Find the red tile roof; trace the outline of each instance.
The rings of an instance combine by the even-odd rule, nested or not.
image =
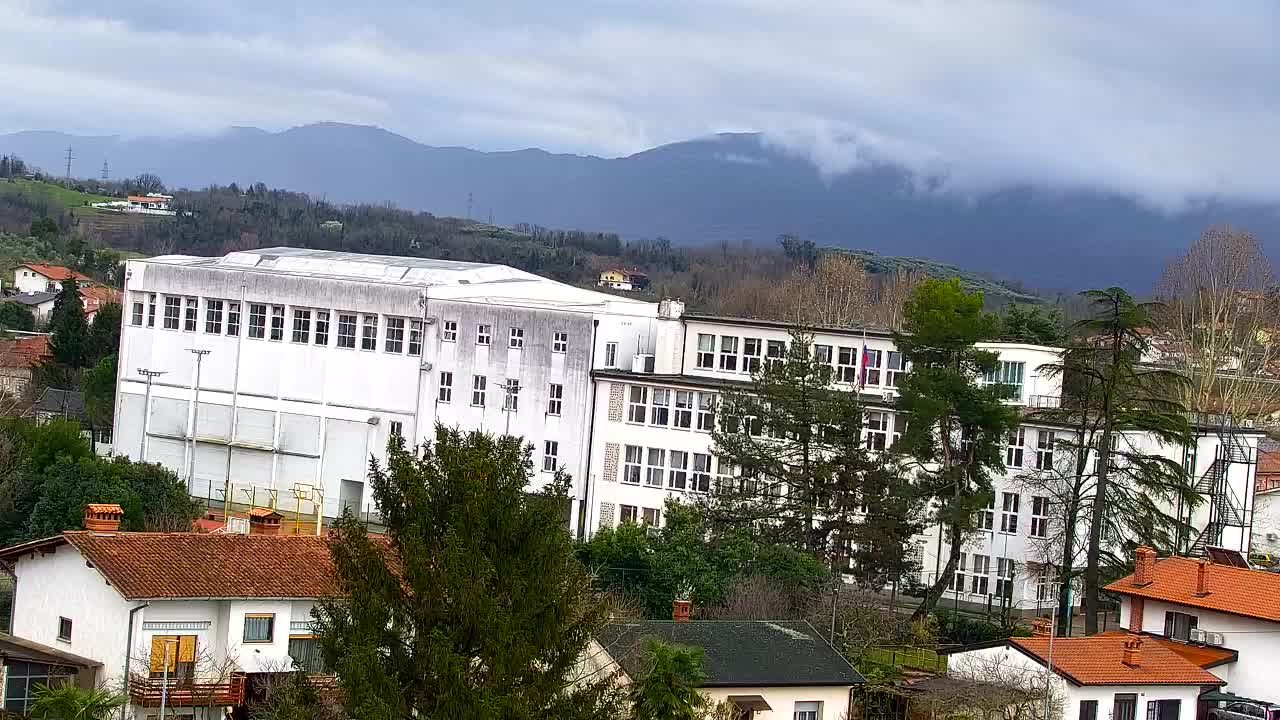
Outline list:
[[[51,280],[60,281],[72,277],[78,280],[91,281],[89,277],[65,267],[36,263],[30,263],[17,266],[28,268]]]
[[[284,536],[208,533],[148,533],[126,532],[106,534],[71,530],[58,536],[0,550],[0,559],[12,559],[65,543],[75,547],[126,599],[229,598],[308,598],[331,597],[338,594],[327,538],[312,536]]]
[[[0,367],[9,368],[30,368],[38,364],[42,360],[52,355],[49,347],[50,335],[33,335],[31,336],[19,337],[12,340],[0,340]]]
[[[120,302],[121,293],[116,289],[98,285],[92,285],[79,288],[79,293],[82,299],[85,313],[89,314],[98,311],[102,305]]]
[[[1196,596],[1199,560],[1175,556],[1155,560],[1152,583],[1141,587],[1134,586],[1133,574],[1117,580],[1105,586],[1108,591],[1275,622],[1280,621],[1280,574],[1210,563],[1206,566],[1206,583],[1209,594],[1203,597]]]
[[[1185,659],[1162,644],[1143,637],[1135,667],[1123,663],[1125,635],[1101,634],[1085,637],[1053,638],[1052,669],[1077,685],[1221,685],[1225,682],[1196,664]],[[1011,637],[1009,643],[1044,664],[1048,656],[1050,637]]]
[[[1145,642],[1152,642],[1157,643],[1178,655],[1184,659],[1206,669],[1234,661],[1238,658],[1238,654],[1235,650],[1219,647],[1199,645],[1181,642],[1156,635],[1151,635],[1144,633],[1142,636]],[[1095,636],[1126,637],[1129,633],[1123,630],[1107,630]]]

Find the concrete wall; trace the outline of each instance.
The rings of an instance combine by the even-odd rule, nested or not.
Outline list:
[[[1254,520],[1251,537],[1252,551],[1259,552],[1280,553],[1280,490],[1255,494]]]
[[[792,720],[797,703],[820,702],[819,720],[844,720],[850,717],[849,707],[851,686],[797,686],[793,687],[717,687],[704,689],[703,693],[717,704],[730,696],[759,695],[766,701],[772,710],[756,712],[753,717],[757,720]]]
[[[56,290],[58,283],[26,267],[19,267],[14,270],[14,286],[18,292],[26,294],[40,292],[45,292],[49,290],[49,283],[53,282]]]

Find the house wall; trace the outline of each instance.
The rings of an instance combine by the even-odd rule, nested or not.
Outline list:
[[[816,686],[770,687],[724,687],[704,688],[703,693],[715,703],[723,702],[728,696],[759,695],[773,708],[769,711],[757,711],[753,717],[757,720],[791,720],[794,716],[795,703],[800,702],[822,702],[819,720],[844,720],[850,716],[849,707],[851,686]]]
[[[1269,491],[1255,494],[1255,508],[1251,538],[1252,551],[1257,552],[1280,553],[1280,490]]]
[[[19,293],[27,293],[44,292],[49,290],[49,285],[52,281],[48,278],[29,268],[23,267],[19,267],[14,270],[14,285]]]

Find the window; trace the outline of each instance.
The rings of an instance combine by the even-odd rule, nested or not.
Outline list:
[[[1020,501],[1020,495],[1016,493],[1003,492],[1002,497],[1001,532],[1008,533],[1016,533],[1018,530],[1018,513]]]
[[[653,508],[643,508],[643,523],[652,527],[658,527],[660,524],[660,510]]]
[[[188,296],[185,300],[184,325],[184,331],[195,332],[197,328],[198,302],[198,298]]]
[[[553,335],[552,351],[555,353],[566,353],[568,344],[568,332],[555,331]]]
[[[1190,641],[1190,630],[1197,627],[1198,617],[1187,613],[1169,611],[1165,612],[1165,629],[1164,633],[1166,637],[1186,642]]]
[[[857,383],[857,348],[841,346],[838,350],[838,357],[836,369],[836,378],[838,382],[847,383]]]
[[[291,337],[291,341],[295,343],[308,343],[310,340],[311,316],[311,310],[307,309],[295,308],[293,311],[293,324]]]
[[[1013,582],[1016,572],[1016,564],[1014,560],[1010,558],[998,558],[997,573],[996,594],[1001,597],[1012,599],[1013,595]]]
[[[989,499],[986,510],[979,510],[977,514],[977,525],[976,529],[989,531],[993,529],[994,509],[994,505],[995,499],[993,494]]]
[[[290,637],[288,652],[296,668],[306,673],[323,673],[329,671],[324,663],[318,639],[311,637]]]
[[[400,354],[403,352],[404,336],[404,318],[392,317],[388,317],[386,321],[386,332],[384,342],[384,351],[389,353]]]
[[[785,363],[786,347],[785,341],[769,340],[766,347],[766,363],[769,368],[775,368]]]
[[[693,458],[693,474],[691,480],[690,489],[698,492],[709,492],[711,475],[711,456],[707,454],[694,453]]]
[[[823,364],[831,365],[833,357],[832,346],[828,345],[814,344],[814,356],[816,361]]]
[[[1017,430],[1009,434],[1007,441],[1005,463],[1007,467],[1018,468],[1023,467],[1025,439],[1025,429],[1019,427]]]
[[[403,425],[402,421],[392,420],[389,428],[391,437],[403,437]]]
[[[166,296],[165,301],[163,325],[164,329],[176,330],[179,328],[181,309],[181,297]]]
[[[212,334],[221,334],[222,329],[223,307],[223,301],[219,300],[210,299],[206,301],[206,311],[205,332]]]
[[[762,348],[762,341],[758,338],[743,338],[743,371],[753,373],[759,370],[761,362]]]
[[[662,388],[654,388],[652,394],[652,406],[650,420],[650,424],[658,426],[665,426],[669,425],[669,421],[671,396],[671,390]]]
[[[273,641],[274,619],[274,614],[246,614],[244,618],[243,643],[269,643]]]
[[[509,349],[522,349],[524,346],[524,332],[522,328],[514,327],[510,328],[509,341]]]
[[[620,523],[626,523],[635,524],[637,521],[637,508],[638,507],[624,504],[619,506],[619,511]]]
[[[885,385],[891,387],[898,387],[901,375],[905,374],[905,363],[902,353],[895,351],[889,351],[887,360]]]
[[[549,440],[544,442],[544,455],[542,468],[544,472],[553,472],[557,469],[558,463],[558,442]]]
[[[1016,399],[1021,397],[1025,362],[1000,361],[993,370],[984,374],[983,381],[984,385],[1004,387],[1003,396],[1010,399]]]
[[[485,405],[485,400],[487,381],[486,376],[475,376],[473,379],[473,390],[471,398],[471,405],[482,407]]]
[[[562,413],[563,391],[563,384],[551,383],[549,387],[547,414],[554,416],[560,416]]]
[[[673,489],[682,490],[686,489],[687,482],[688,458],[688,452],[671,450],[669,454],[670,456],[670,473],[668,477],[668,486]]]
[[[147,327],[154,327],[155,325],[157,300],[157,293],[148,293],[148,304]]]
[[[738,475],[738,468],[730,461],[722,457],[717,457],[717,484],[719,488],[724,489],[734,487],[732,482]]]
[[[1128,693],[1119,693],[1114,695],[1113,703],[1112,720],[1136,720],[1136,712],[1137,698],[1136,694]]]
[[[249,306],[249,332],[248,337],[256,339],[265,339],[266,315],[266,305],[262,304],[251,304]]]
[[[318,346],[327,346],[329,341],[329,326],[330,314],[328,310],[317,310],[315,313],[315,325],[314,344]]]
[[[1055,431],[1038,430],[1037,434],[1036,457],[1036,469],[1046,471],[1053,470],[1054,467],[1053,456],[1055,441]]]
[[[503,410],[510,412],[518,412],[518,394],[520,387],[518,379],[507,378],[501,388],[504,394]]]
[[[1165,699],[1161,700],[1149,700],[1147,703],[1147,720],[1178,720],[1180,712],[1180,700],[1176,699]]]
[[[241,307],[239,302],[228,302],[226,335],[231,336],[238,336],[240,332],[241,312]]]
[[[73,622],[71,619],[64,617],[59,617],[57,638],[60,640],[69,642],[72,638]]]
[[[442,337],[442,342],[456,342],[458,334],[458,325],[457,321],[447,320],[443,322]]]
[[[439,375],[438,402],[445,403],[450,403],[452,398],[453,372],[441,372]]]
[[[697,354],[696,367],[703,369],[714,369],[714,360],[715,336],[708,334],[698,334],[697,339]]]
[[[617,362],[618,342],[607,342],[605,346],[605,368],[617,368]]]
[[[476,344],[479,345],[487,346],[491,345],[491,339],[492,329],[491,325],[486,325],[482,324],[477,326]]]
[[[666,451],[658,448],[649,448],[647,452],[646,474],[645,485],[651,487],[656,487],[660,488],[664,486],[664,478]]]
[[[705,432],[712,432],[714,428],[715,407],[716,395],[709,393],[698,393],[698,411],[697,430]]]
[[[640,485],[641,467],[643,455],[643,447],[627,445],[624,449],[625,451],[623,471],[620,481],[624,483],[636,485]]]
[[[197,635],[156,635],[151,637],[151,648],[149,662],[149,674],[152,679],[161,679],[167,674],[170,680],[181,681],[191,679],[194,675],[197,652]]]
[[[421,320],[414,319],[410,321],[409,339],[408,346],[408,354],[411,356],[420,356],[422,353],[422,335],[423,325]]]
[[[694,399],[694,393],[691,391],[681,391],[679,390],[675,392],[675,418],[674,427],[684,429],[690,429],[692,426],[692,411]]]
[[[868,411],[866,415],[866,423],[864,432],[866,448],[876,450],[884,450],[887,442],[889,423],[889,414],[881,411]]]
[[[986,595],[989,590],[990,557],[978,554],[974,554],[973,559],[971,583],[970,587],[971,593],[981,595]]]
[[[1033,496],[1033,500],[1031,520],[1030,537],[1043,538],[1047,537],[1047,529],[1049,509],[1049,498],[1041,496]]]
[[[131,318],[131,324],[135,326],[142,326],[144,319],[144,303],[140,301],[136,301],[132,303]]]
[[[812,701],[797,701],[794,705],[793,716],[793,720],[821,720],[821,703]]]
[[[738,366],[737,362],[738,344],[739,338],[732,336],[720,336],[719,369],[729,371],[736,371]]]
[[[356,343],[356,315],[345,313],[338,313],[338,324],[337,347],[353,349]]]
[[[5,662],[4,710],[25,718],[38,686],[59,687],[74,681],[74,676],[69,674],[65,668],[33,662],[29,663],[11,659]]]
[[[965,577],[966,575],[966,565],[967,555],[964,553],[960,553],[955,571],[949,589],[958,592],[964,592],[966,587]]]
[[[636,423],[645,423],[646,409],[648,394],[648,389],[641,386],[630,386],[629,391],[628,414],[626,421]]]
[[[867,385],[879,386],[881,383],[882,350],[864,349],[862,384]]]
[[[1079,720],[1097,720],[1098,700],[1081,700],[1079,708]]]
[[[271,326],[269,339],[273,341],[282,341],[284,330],[284,306],[280,305],[273,305],[271,308]]]
[[[378,315],[367,314],[362,316],[361,347],[362,350],[372,351],[376,349],[378,330]]]

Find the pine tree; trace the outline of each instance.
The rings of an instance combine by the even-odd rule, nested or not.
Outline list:
[[[589,577],[573,556],[570,538],[561,518],[570,480],[560,472],[548,489],[537,495],[525,494],[532,473],[531,446],[521,447],[518,439],[438,428],[434,444],[408,450],[397,437],[389,447],[387,464],[371,463],[370,488],[386,525],[386,542],[371,539],[362,525],[349,513],[337,523],[332,549],[336,578],[345,598],[321,602],[314,615],[325,663],[337,672],[348,717],[370,719],[562,718],[572,720],[618,717],[617,697],[610,675],[576,677],[579,660],[608,617],[604,604],[593,596]]]
[[[85,318],[77,282],[73,277],[63,280],[50,317],[49,328],[52,335],[51,342],[51,353],[55,362],[69,368],[81,368],[86,366],[89,358],[89,330]]]
[[[993,497],[992,473],[1004,470],[1000,450],[1004,437],[1017,426],[1017,412],[1003,403],[1008,390],[1000,386],[980,386],[977,379],[998,366],[997,354],[975,348],[976,343],[992,339],[999,331],[999,317],[983,311],[983,294],[965,291],[957,278],[948,280],[928,279],[916,287],[904,310],[904,332],[895,334],[895,342],[912,368],[900,382],[899,408],[910,416],[899,446],[918,463],[918,480],[935,503],[934,520],[945,529],[950,554],[942,571],[928,589],[914,616],[921,617],[930,613],[955,574],[965,535],[976,528],[976,515]]]

